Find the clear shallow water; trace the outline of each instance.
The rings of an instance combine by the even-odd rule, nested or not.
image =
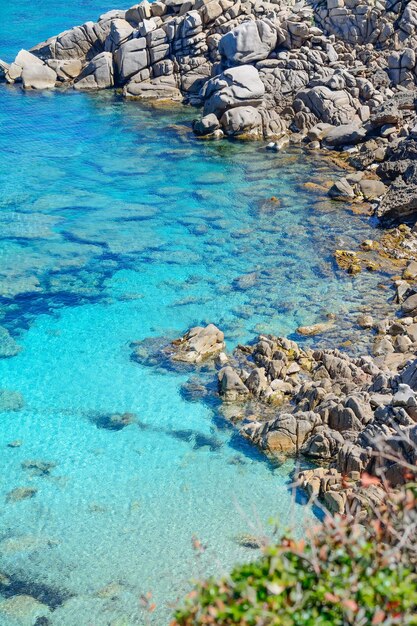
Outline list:
[[[49,618],[51,626],[129,626],[146,623],[139,601],[140,594],[152,591],[157,607],[149,622],[161,626],[169,622],[170,605],[188,589],[191,578],[226,570],[236,561],[253,557],[253,552],[236,544],[237,534],[264,532],[270,517],[301,527],[305,508],[290,503],[289,480],[292,462],[275,469],[237,437],[217,416],[215,403],[187,402],[180,388],[190,375],[147,368],[131,361],[129,342],[155,336],[176,337],[191,325],[213,321],[225,331],[229,347],[252,338],[259,330],[291,335],[298,325],[318,321],[331,310],[342,322],[356,317],[370,291],[376,295],[372,308],[385,307],[384,295],[375,288],[380,276],[367,274],[353,280],[337,272],[331,257],[335,246],[347,247],[371,235],[366,221],[304,188],[304,181],[322,182],[335,175],[331,167],[296,150],[280,155],[267,154],[257,145],[196,142],[189,130],[194,111],[180,107],[170,110],[147,108],[123,102],[114,94],[22,93],[18,88],[0,88],[0,294],[0,325],[6,326],[23,348],[18,356],[0,361],[0,387],[21,392],[26,403],[22,411],[0,413],[0,572],[10,577],[19,593],[28,592],[57,608]],[[15,50],[113,7],[101,2],[46,3],[33,9],[27,0],[11,3],[0,2],[0,55],[12,57]],[[135,412],[138,422],[118,432],[96,427],[97,414]],[[21,466],[32,458],[57,463],[50,476],[39,476]],[[39,489],[34,498],[14,503],[5,499],[12,489],[23,486]],[[200,557],[193,548],[193,535],[208,547]],[[14,621],[1,615],[0,626],[16,626]],[[13,440],[22,440],[18,449],[6,446]]]

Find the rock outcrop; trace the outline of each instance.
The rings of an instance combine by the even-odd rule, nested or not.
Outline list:
[[[375,202],[376,214],[384,223],[415,219],[417,215],[416,168],[411,167],[417,134],[417,64],[415,51],[417,44],[417,12],[415,0],[401,2],[329,0],[324,3],[285,3],[281,0],[249,0],[243,3],[230,0],[144,1],[125,10],[108,11],[97,20],[70,29],[37,45],[29,51],[21,51],[11,65],[0,61],[0,77],[9,82],[21,82],[24,88],[40,89],[67,86],[82,89],[122,88],[123,97],[140,100],[175,100],[203,106],[203,117],[194,123],[197,136],[218,139],[224,136],[276,140],[275,149],[283,149],[292,135],[315,148],[322,146],[335,150],[349,149],[354,168],[376,171],[382,179],[381,185],[361,185],[361,194],[365,200]],[[343,190],[335,189],[332,198],[353,199],[352,192],[346,186]]]
[[[342,512],[364,506],[359,481],[362,472],[385,477],[393,486],[404,483],[403,462],[414,464],[417,458],[417,334],[415,329],[417,318],[408,316],[400,319],[388,319],[371,325],[376,330],[374,356],[353,357],[338,350],[315,350],[302,347],[293,341],[268,335],[260,336],[253,345],[239,346],[218,373],[218,393],[225,405],[225,415],[239,415],[239,433],[269,455],[302,455],[316,462],[330,463],[331,471],[322,469],[301,473],[301,483],[311,495],[319,495],[332,512]],[[341,489],[344,475],[359,485]]]
[[[197,364],[208,359],[213,358],[223,351],[225,346],[224,339],[224,334],[213,323],[205,327],[196,327],[192,328],[182,337],[172,343],[172,360],[188,363],[193,363]]]

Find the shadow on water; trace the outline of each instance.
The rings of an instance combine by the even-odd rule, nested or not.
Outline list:
[[[65,590],[29,580],[26,580],[15,577],[6,577],[4,583],[0,578],[0,594],[6,598],[10,598],[14,596],[29,596],[48,606],[52,609],[55,609],[74,596]]]

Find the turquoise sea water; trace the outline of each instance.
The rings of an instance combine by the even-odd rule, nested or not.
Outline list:
[[[235,562],[253,557],[254,552],[237,544],[237,535],[265,533],[270,517],[301,528],[305,507],[293,503],[289,486],[292,461],[275,468],[236,436],[233,429],[218,416],[216,401],[191,401],[181,388],[192,374],[142,366],[130,359],[132,341],[155,337],[175,338],[192,325],[214,322],[225,331],[229,348],[263,331],[291,335],[298,325],[320,321],[327,312],[337,313],[340,327],[348,326],[362,309],[366,294],[375,293],[372,309],[385,308],[385,294],[375,288],[381,277],[370,273],[353,280],[337,271],[331,258],[334,247],[350,247],[372,233],[364,218],[353,215],[303,186],[304,181],[323,182],[336,174],[330,166],[295,149],[279,155],[266,153],[262,144],[205,143],[194,140],[189,126],[195,113],[188,108],[157,109],[124,102],[113,93],[23,93],[18,87],[0,87],[0,325],[5,326],[23,349],[16,357],[0,359],[0,388],[21,392],[25,401],[21,411],[0,413],[0,574],[11,579],[9,586],[0,575],[0,600],[26,592],[55,609],[41,626],[127,626],[168,623],[172,603],[190,589],[189,579],[225,571]],[[38,2],[0,0],[0,57],[10,60],[18,49],[114,7],[104,0]],[[100,428],[101,415],[134,412],[136,422],[119,431]],[[19,486],[37,489],[34,497],[13,503],[6,495]],[[157,608],[150,616],[141,608],[140,595],[151,591]],[[23,464],[32,460],[56,463],[48,475]],[[0,626],[32,625],[0,612]],[[193,548],[193,536],[207,547],[202,555]],[[18,439],[20,447],[6,445]]]

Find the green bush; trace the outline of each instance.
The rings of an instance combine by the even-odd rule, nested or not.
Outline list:
[[[219,581],[211,580],[199,584],[186,600],[183,607],[177,610],[171,626],[229,625],[254,626],[362,626],[382,624],[417,625],[417,575],[416,571],[417,545],[417,485],[409,485],[401,494],[387,500],[378,511],[373,511],[368,523],[363,525],[345,517],[328,518],[311,531],[306,541],[298,541],[285,537],[276,545],[266,548],[262,557],[255,562],[237,567],[230,575]]]

